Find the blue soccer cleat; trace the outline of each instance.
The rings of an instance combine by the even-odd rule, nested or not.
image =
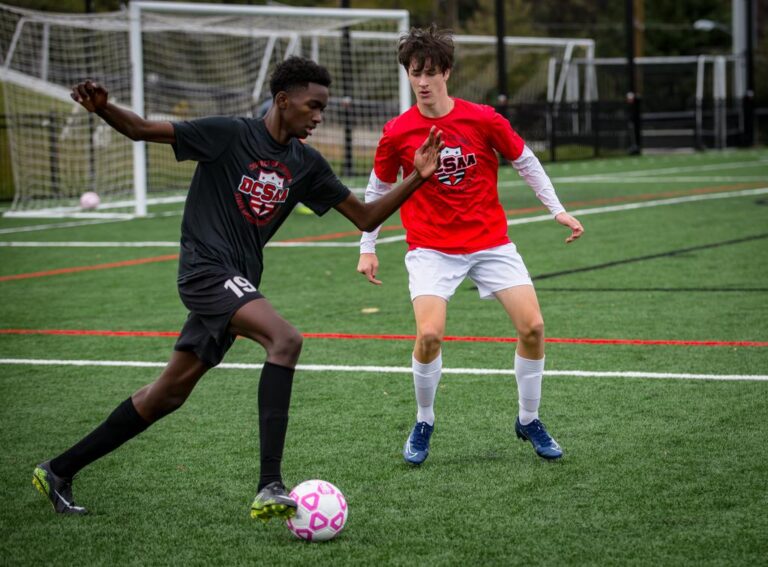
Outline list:
[[[434,427],[424,422],[417,422],[405,444],[403,450],[403,456],[406,462],[413,465],[420,465],[425,461],[429,453],[429,443]]]
[[[541,421],[537,419],[526,425],[522,425],[518,417],[515,424],[515,430],[517,437],[523,441],[530,441],[535,449],[536,454],[545,459],[552,460],[562,458],[563,452],[558,443],[549,435]]]

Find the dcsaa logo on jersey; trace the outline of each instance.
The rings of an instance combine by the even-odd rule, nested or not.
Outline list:
[[[291,176],[283,164],[273,162],[267,163],[258,162],[250,165],[249,169],[253,171],[252,175],[243,175],[240,182],[236,196],[240,210],[249,222],[259,225],[266,224],[271,220],[281,204],[285,202],[289,193]],[[270,169],[261,169],[265,166]]]
[[[453,187],[460,184],[465,178],[467,171],[477,164],[475,153],[463,154],[461,147],[450,147],[446,146],[441,152],[441,156],[440,167],[435,174],[440,182],[445,185]]]

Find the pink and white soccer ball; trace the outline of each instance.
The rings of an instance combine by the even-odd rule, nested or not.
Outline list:
[[[315,542],[325,541],[333,538],[341,532],[346,522],[348,514],[348,508],[346,500],[342,492],[334,485],[326,481],[314,479],[305,481],[296,486],[290,493],[290,497],[296,501],[298,506],[296,515],[287,521],[287,526],[295,536],[306,541]]]
[[[82,194],[80,198],[80,205],[82,209],[87,210],[95,209],[99,206],[100,202],[100,198],[97,192],[89,191]]]

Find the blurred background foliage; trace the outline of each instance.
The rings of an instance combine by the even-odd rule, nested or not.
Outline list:
[[[722,0],[637,0],[642,6],[640,55],[685,55],[707,53],[729,53],[730,49],[731,2]],[[597,56],[620,56],[624,54],[624,2],[611,0],[505,0],[506,35],[564,37],[587,37],[595,39],[597,44]],[[406,9],[410,12],[412,25],[423,26],[434,21],[459,33],[495,35],[494,0],[348,0],[350,8]],[[120,0],[5,0],[5,3],[33,9],[59,12],[116,11],[128,3]],[[272,5],[319,7],[340,7],[341,0],[286,0],[280,3],[265,2]],[[768,9],[768,0],[756,0],[758,16],[758,38],[765,38]],[[693,28],[693,21],[706,18],[723,26],[710,31],[698,31]],[[258,4],[262,2],[204,0],[209,3]],[[759,52],[766,52],[766,42],[759,40],[756,47]]]

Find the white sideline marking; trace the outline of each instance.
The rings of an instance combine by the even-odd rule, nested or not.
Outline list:
[[[754,189],[688,196],[600,207],[580,209],[569,211],[574,216],[614,212],[700,201],[759,195],[768,193],[768,187]],[[180,243],[167,241],[127,242],[66,242],[0,241],[0,247],[138,247],[178,247]],[[297,248],[313,248],[317,247],[336,248],[350,248],[359,246],[359,240],[343,242],[336,241],[314,242],[299,242],[281,241],[269,242],[266,247]],[[550,214],[544,214],[536,216],[511,219],[507,221],[508,226],[553,220]],[[377,239],[377,244],[405,241],[405,234]]]
[[[0,234],[8,234],[39,231],[56,228],[67,228],[129,221],[138,218],[132,215],[124,218],[93,219],[58,223],[51,223],[25,226],[0,229]],[[160,218],[172,216],[182,216],[182,211],[169,211],[158,213],[150,213],[142,219]]]
[[[634,371],[611,372],[601,371],[566,370],[554,370],[543,373],[547,376],[594,377],[615,378],[638,378],[727,381],[768,381],[768,375],[734,375],[665,373]],[[141,368],[165,368],[166,362],[86,360],[26,359],[9,358],[0,360],[0,365],[63,366]],[[302,371],[329,372],[355,372],[412,374],[412,367],[382,366],[360,366],[299,364],[296,369]],[[514,375],[514,369],[452,368],[443,368],[442,373],[449,374],[490,375]],[[216,368],[230,370],[260,370],[263,364],[235,363],[222,363]]]
[[[768,159],[755,159],[746,161],[708,164],[685,166],[669,167],[654,169],[645,169],[613,173],[606,172],[607,175],[636,176],[642,177],[646,175],[667,174],[671,174],[689,172],[713,171],[718,171],[726,169],[751,169],[768,165]],[[593,177],[599,177],[601,174],[592,174]]]
[[[11,247],[48,247],[52,248],[61,247],[70,248],[86,247],[90,248],[107,247],[125,247],[132,248],[155,247],[170,247],[179,248],[179,241],[159,241],[129,242],[107,241],[102,242],[72,241],[56,242],[28,241],[9,241],[7,242],[0,242],[0,246]]]
[[[659,175],[706,171],[713,170],[718,171],[726,169],[752,169],[765,166],[768,162],[765,158],[754,160],[726,163],[672,167],[623,171],[612,171],[599,174],[590,174],[570,176],[553,176],[552,181],[555,186],[559,183],[580,183],[603,182],[634,183],[645,183],[648,177]],[[516,179],[499,183],[499,187],[504,187],[526,184],[521,180]],[[708,182],[715,180],[710,177],[699,176],[686,178],[693,182],[703,181]],[[747,181],[748,178],[734,177],[723,177],[723,182],[730,182]],[[664,177],[658,178],[658,182],[675,181],[675,178]],[[756,178],[758,182],[764,180],[765,176]]]
[[[629,178],[618,176],[606,176],[586,179],[582,177],[561,177],[552,180],[554,185],[567,183],[571,184],[604,182],[614,184],[640,184],[645,183],[650,184],[673,183],[700,183],[703,178],[698,176],[676,177],[633,177]],[[768,181],[768,175],[761,176],[739,176],[727,177],[723,176],[719,177],[715,176],[706,178],[707,183],[733,183],[764,182]],[[522,181],[517,184],[526,185]]]

